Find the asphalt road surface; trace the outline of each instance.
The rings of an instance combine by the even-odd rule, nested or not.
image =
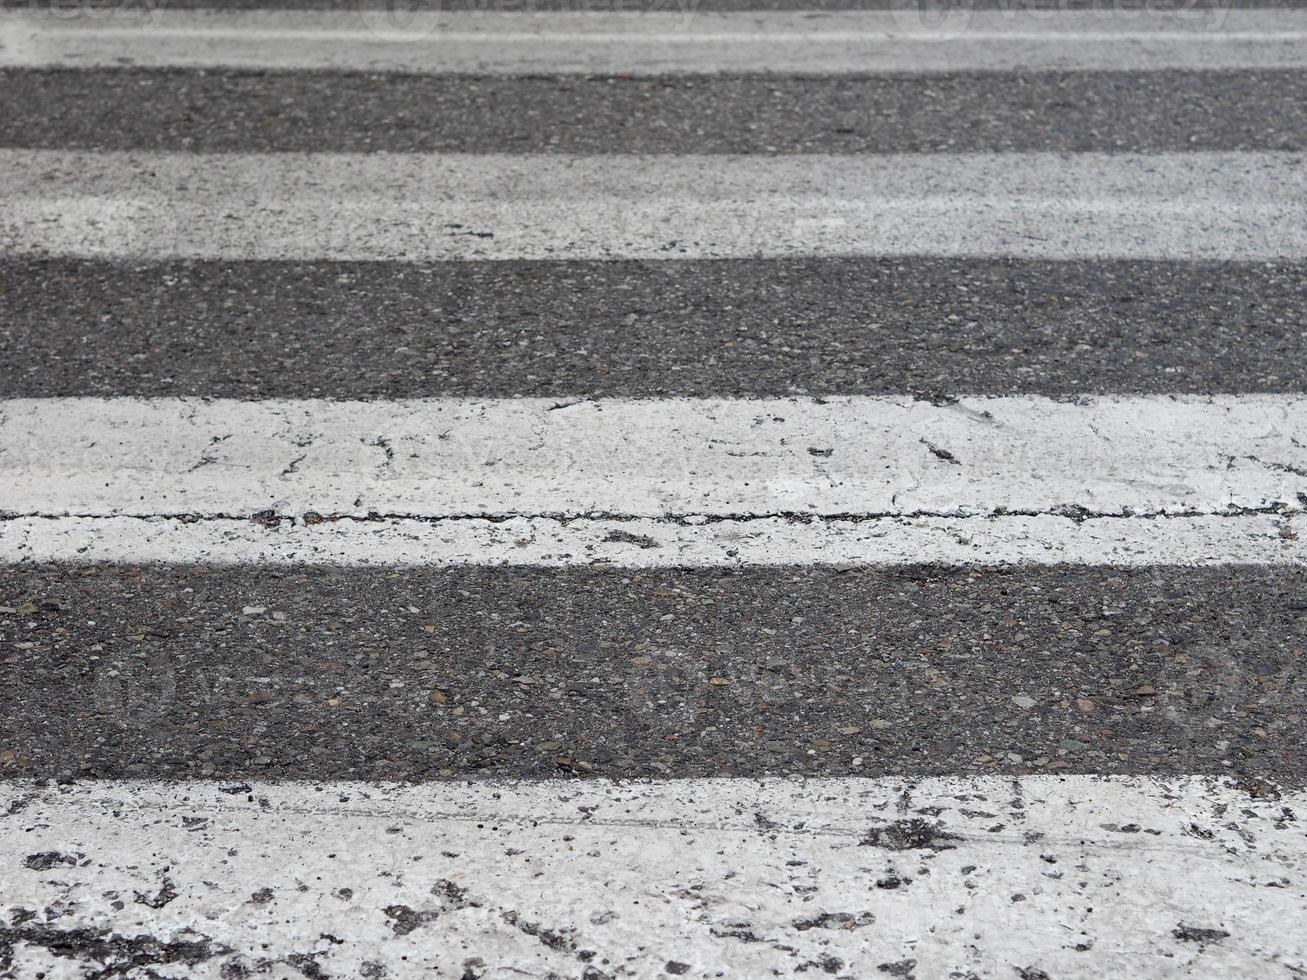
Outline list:
[[[865,5],[847,2],[419,3],[399,8],[325,2],[73,6],[6,1],[0,11],[0,970],[2,977],[870,977],[1303,977],[1307,959],[1307,7],[1256,3]]]

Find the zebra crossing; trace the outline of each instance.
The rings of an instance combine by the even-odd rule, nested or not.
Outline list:
[[[1295,976],[1307,970],[1304,720],[1307,256],[1307,10],[1288,7],[842,9],[387,10],[299,6],[0,12],[0,773],[0,973],[6,976],[901,976]]]

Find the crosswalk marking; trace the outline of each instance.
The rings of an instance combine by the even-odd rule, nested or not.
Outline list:
[[[563,403],[542,399],[376,401],[139,399],[18,399],[0,403],[0,461],[7,512],[23,515],[282,515],[451,517],[470,516],[866,515],[939,516],[1065,513],[1075,516],[1228,515],[1296,506],[1307,485],[1307,399],[1293,395],[1103,397],[1066,401],[1028,396],[970,398],[938,404],[901,397],[847,397],[824,399],[609,399]]]
[[[797,971],[876,977],[888,966],[921,976],[1005,975],[1016,963],[1051,975],[1253,975],[1300,967],[1307,955],[1301,932],[1286,928],[1307,901],[1300,827],[1291,816],[1307,807],[1302,791],[1253,798],[1232,780],[1074,777],[779,780],[683,780],[650,783],[256,784],[101,782],[69,788],[0,788],[0,880],[10,909],[59,908],[58,928],[23,918],[4,934],[24,963],[59,975],[69,960],[97,950],[102,964],[178,962],[203,975],[267,970],[282,976],[308,964],[328,977],[435,969],[455,977],[472,960],[503,973],[578,975],[588,965],[633,975],[767,975]],[[289,841],[313,841],[285,860]]]
[[[1293,395],[1216,397],[972,398],[937,404],[905,398],[578,400],[525,399],[353,402],[160,399],[18,399],[0,403],[0,470],[8,487],[0,530],[0,561],[322,562],[336,564],[611,564],[642,567],[778,564],[1023,563],[1302,564],[1307,551],[1296,514],[1307,487],[1307,402]]]
[[[586,13],[256,10],[154,10],[88,19],[29,12],[0,19],[0,66],[120,67],[124,64],[151,67],[371,71],[517,75],[608,73],[643,75],[686,73],[764,73],[789,76],[907,72],[1196,69],[1200,70],[1307,68],[1307,12],[1298,9],[1060,10],[957,10],[933,23],[929,14],[907,6],[897,10],[808,12],[803,11],[735,12],[679,11]]]
[[[1255,976],[1307,972],[1301,752],[1303,595],[1307,573],[1307,401],[1300,382],[1307,192],[1300,91],[1307,76],[1307,10],[1204,5],[1164,10],[922,8],[703,12],[675,0],[660,13],[314,10],[0,9],[0,720],[0,974],[20,976],[579,976]]]
[[[1042,258],[1274,259],[1307,257],[1307,169],[1300,154],[1284,152],[1123,154],[896,154],[861,156],[535,156],[452,154],[298,154],[96,153],[0,149],[0,169],[10,175],[0,190],[0,247],[8,252],[150,259],[177,257],[204,259],[641,259],[869,255],[985,255]]]

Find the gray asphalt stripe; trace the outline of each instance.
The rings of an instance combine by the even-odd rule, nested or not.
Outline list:
[[[738,76],[625,79],[571,77],[526,79],[392,76],[314,72],[273,73],[121,70],[0,70],[0,147],[187,150],[214,152],[311,151],[646,153],[883,153],[887,152],[1297,150],[1307,147],[1307,71],[1037,73],[806,79]]]
[[[394,778],[435,779],[459,776],[639,775],[1136,773],[1262,776],[1300,785],[1307,779],[1300,738],[1307,700],[1303,647],[1307,641],[1307,572],[1299,568],[945,570],[920,567],[887,571],[790,568],[653,572],[537,569],[373,570],[44,566],[1,569],[0,763],[6,776]]]
[[[1307,15],[1290,9],[1150,11],[986,11],[957,8],[935,25],[913,6],[885,11],[815,12],[564,12],[498,11],[464,12],[143,10],[95,20],[32,10],[0,20],[0,64],[27,67],[151,67],[352,70],[426,74],[534,76],[579,73],[655,76],[667,74],[749,72],[771,75],[810,75],[1068,70],[1253,69],[1307,67]]]
[[[914,393],[918,395],[1262,392],[1307,390],[1307,265],[1004,261],[925,258],[639,262],[376,263],[211,262],[126,265],[93,261],[2,258],[0,270],[0,388],[7,397],[169,395],[251,398],[310,397],[753,395]]]

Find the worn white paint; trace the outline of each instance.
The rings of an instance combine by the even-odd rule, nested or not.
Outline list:
[[[743,978],[778,975],[890,976],[880,966],[911,961],[915,977],[1009,976],[1032,967],[1054,978],[1292,976],[1307,971],[1307,840],[1302,823],[1307,793],[1254,794],[1226,779],[1074,777],[629,782],[455,783],[402,786],[353,783],[247,784],[237,792],[213,783],[94,783],[68,787],[0,785],[0,881],[19,978],[76,976],[158,952],[168,943],[191,943],[192,963],[174,962],[162,972],[169,977],[217,977],[235,965],[277,976],[299,975],[295,964],[315,963],[327,976],[366,976],[373,962],[393,977],[436,971],[443,976],[580,976],[588,963],[608,976],[672,975]]]
[[[1102,515],[1227,514],[1254,509],[1296,509],[1307,490],[1307,396],[1287,395],[1101,396],[1065,402],[1037,396],[974,397],[940,405],[903,396],[747,399],[611,399],[562,403],[537,398],[370,401],[50,398],[0,401],[0,511],[13,515],[179,515],[247,517],[254,513],[421,517],[746,515],[965,516],[1066,510]]]
[[[1275,152],[946,154],[601,156],[421,154],[210,154],[3,149],[0,155],[0,252],[130,258],[430,260],[676,258],[925,254],[1051,258],[1096,257],[1195,259],[1307,258],[1307,167],[1301,154]]]
[[[682,73],[855,74],[891,72],[1307,68],[1307,12],[1300,9],[1114,10],[952,10],[945,14],[920,10],[915,3],[884,11],[694,11],[688,0],[683,9],[654,12],[426,12],[402,10],[112,10],[97,17],[85,11],[23,11],[0,17],[0,66],[119,67],[123,66],[525,75],[576,73],[653,75]]]
[[[20,518],[0,521],[0,563],[14,563],[319,564],[358,566],[494,565],[547,566],[598,565],[631,568],[789,565],[1156,565],[1279,564],[1307,565],[1307,520],[1302,514],[1073,520],[1055,515],[953,518],[887,518],[798,521],[775,517],[693,523],[642,518],[621,520],[520,517],[495,522],[484,518],[343,520],[314,525],[291,519],[269,526],[251,520],[106,517]]]

